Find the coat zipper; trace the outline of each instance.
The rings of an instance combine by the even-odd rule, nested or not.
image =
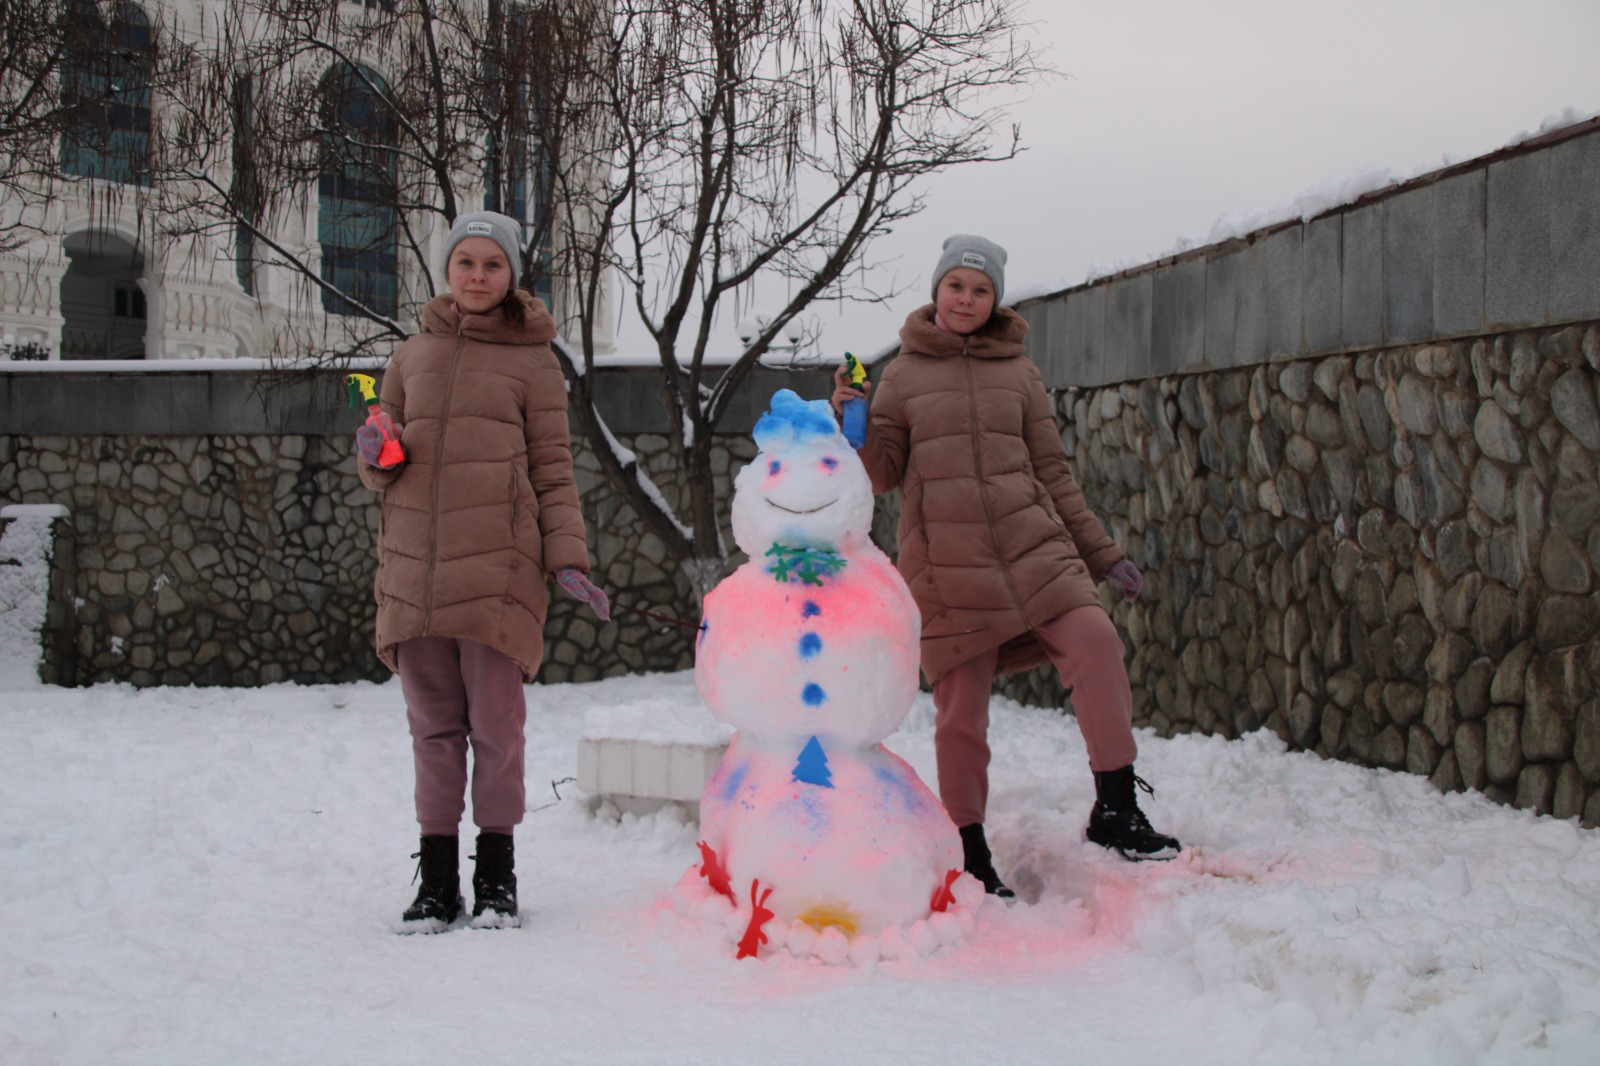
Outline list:
[[[452,397],[461,355],[464,348],[464,339],[458,323],[458,332],[447,379],[435,456],[435,473],[431,488],[429,545],[428,562],[425,584],[425,606],[421,632],[426,635],[431,630],[431,617],[434,599],[434,578],[438,555],[438,538],[440,475],[443,470],[444,447],[450,421]]]
[[[967,378],[971,435],[975,472],[977,476],[979,496],[982,502],[991,544],[995,548],[996,558],[1017,609],[1027,627],[1031,630],[1033,626],[1015,583],[1015,579],[1003,556],[989,498],[981,456],[981,430],[977,409],[975,380],[972,369],[972,361],[968,351],[969,338],[964,338],[962,352],[964,370]]]

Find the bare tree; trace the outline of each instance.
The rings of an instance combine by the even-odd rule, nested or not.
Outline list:
[[[923,207],[920,179],[960,164],[1009,158],[1019,150],[1018,131],[999,136],[990,90],[1023,84],[1042,72],[1009,0],[618,0],[597,82],[584,87],[599,121],[557,172],[553,201],[560,213],[557,246],[565,253],[556,270],[576,294],[577,333],[568,368],[575,411],[611,482],[682,565],[698,596],[709,590],[725,569],[711,470],[712,435],[736,391],[771,343],[818,299],[884,300],[859,281],[871,241]],[[603,285],[610,270],[621,276],[634,311],[656,346],[675,459],[685,476],[682,515],[667,508],[628,450],[615,446],[596,405],[595,340]],[[783,278],[790,295],[730,366],[709,361],[712,326],[762,279]]]
[[[138,7],[113,0],[0,0],[0,251],[12,249],[36,233],[39,209],[58,194],[62,181],[77,177],[106,177],[114,180],[93,189],[103,197],[116,197],[124,184],[137,185],[147,180],[152,156],[150,98],[186,80],[192,49]]]
[[[869,243],[923,207],[921,181],[955,165],[1013,157],[1020,140],[992,104],[991,90],[1024,84],[1042,71],[1011,0],[400,0],[363,9],[317,0],[229,0],[204,77],[173,103],[164,181],[175,226],[236,232],[260,261],[289,269],[353,328],[325,351],[339,357],[396,339],[432,290],[427,234],[484,203],[527,220],[530,252],[522,273],[526,288],[553,281],[569,341],[560,342],[577,419],[611,483],[666,546],[700,596],[727,566],[711,472],[712,438],[734,394],[771,343],[817,299],[883,300],[893,294],[867,288]],[[608,332],[606,293],[619,277],[627,306],[654,343],[684,499],[671,503],[613,436],[597,404],[596,357]],[[730,365],[709,352],[714,322],[748,303],[756,283],[786,288],[785,302]],[[319,257],[284,237],[283,221],[316,189],[324,211],[346,211],[350,241]],[[387,292],[373,280],[382,255],[406,259],[410,291]]]
[[[428,237],[462,213],[485,206],[511,212],[537,194],[529,185],[550,169],[531,143],[536,106],[560,105],[560,97],[533,97],[529,87],[573,82],[563,57],[586,54],[563,39],[568,27],[590,24],[563,14],[588,9],[587,0],[546,0],[534,8],[508,0],[407,0],[359,7],[318,0],[227,0],[205,32],[212,43],[190,86],[167,108],[170,149],[156,165],[169,234],[211,234],[257,266],[285,268],[326,311],[343,319],[346,328],[325,340],[324,358],[342,358],[405,337],[405,324],[434,293]],[[547,272],[550,217],[524,211],[530,252],[522,268],[522,283],[535,288]],[[316,250],[288,220],[303,217],[310,196],[318,196],[323,230],[337,237]],[[559,134],[562,124],[550,119],[543,124]]]

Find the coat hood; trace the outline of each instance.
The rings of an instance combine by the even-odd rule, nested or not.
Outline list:
[[[930,303],[912,312],[900,330],[901,350],[936,357],[945,357],[966,354],[980,358],[1008,358],[1023,355],[1023,341],[1029,329],[1027,321],[1009,307],[996,308],[987,322],[978,331],[966,336],[939,329],[935,322],[935,306]]]
[[[423,311],[423,332],[444,336],[463,335],[471,339],[488,343],[507,344],[546,344],[556,336],[553,317],[540,299],[520,289],[512,292],[507,299],[519,301],[524,311],[523,322],[518,326],[509,319],[502,305],[483,315],[463,314],[456,310],[453,296],[448,293],[440,294],[428,302]]]

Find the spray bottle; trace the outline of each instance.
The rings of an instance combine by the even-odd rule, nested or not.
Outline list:
[[[396,466],[405,460],[405,452],[398,439],[392,435],[392,423],[387,424],[379,418],[381,411],[375,389],[375,379],[369,375],[359,374],[348,374],[345,379],[349,392],[349,407],[359,410],[364,401],[367,413],[366,422],[377,427],[384,437],[384,443],[379,455],[378,465],[383,468]]]
[[[867,401],[863,398],[854,398],[844,401],[842,412],[842,432],[852,448],[861,448],[865,442],[866,432]],[[867,371],[852,353],[846,352],[844,357],[850,384],[858,388],[867,377]]]

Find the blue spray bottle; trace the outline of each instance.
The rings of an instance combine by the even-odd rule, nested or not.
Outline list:
[[[851,447],[860,449],[865,441],[867,426],[866,420],[868,403],[863,397],[844,401],[842,413],[842,432]],[[844,357],[850,384],[858,388],[867,377],[867,371],[851,353],[847,352]]]

